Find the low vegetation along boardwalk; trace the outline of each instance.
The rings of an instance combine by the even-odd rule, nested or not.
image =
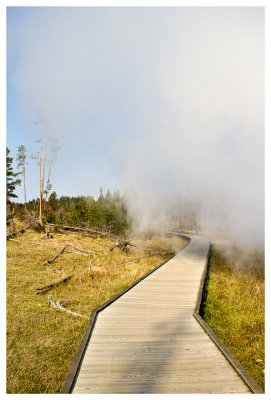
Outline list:
[[[103,310],[98,313],[94,329],[72,389],[73,393],[229,393],[250,393],[249,389],[201,326],[193,316],[203,273],[207,260],[211,241],[203,237],[191,235],[191,239],[186,248]]]

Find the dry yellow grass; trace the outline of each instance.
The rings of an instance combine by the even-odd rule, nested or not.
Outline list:
[[[264,259],[264,255],[257,253],[242,253],[239,249],[232,251],[230,257],[213,246],[211,251],[208,274],[205,289],[202,308],[202,314],[205,320],[224,343],[264,391],[265,345],[265,308]]]
[[[117,248],[110,252],[110,248],[115,241],[99,238],[95,239],[74,233],[61,234],[55,233],[53,239],[45,239],[45,234],[28,230],[23,234],[7,242],[7,393],[57,393],[60,389],[67,373],[71,362],[88,320],[52,309],[48,303],[48,294],[54,295],[54,300],[69,301],[65,307],[75,312],[88,315],[98,306],[105,302],[165,260],[177,249],[181,249],[186,243],[183,238],[155,237],[150,240],[135,239],[131,242],[135,245],[128,254]],[[90,277],[87,269],[76,275],[66,282],[52,288],[47,293],[36,295],[36,289],[57,281],[88,264],[92,255],[85,256],[80,254],[64,252],[51,264],[44,267],[43,262],[54,256],[67,242],[87,250],[96,250],[99,257],[97,262],[92,268],[92,273]],[[161,253],[145,258],[145,250]],[[73,246],[68,246],[70,250],[77,251]],[[136,258],[140,260],[132,261]]]

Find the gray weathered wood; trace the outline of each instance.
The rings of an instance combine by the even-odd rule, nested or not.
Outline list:
[[[43,264],[44,265],[50,264],[64,251],[66,247],[66,244],[55,256],[50,259],[45,261]]]
[[[192,234],[189,245],[163,266],[147,277],[107,307],[98,312],[92,318],[96,322],[73,387],[73,393],[178,393],[247,393],[251,391],[203,328],[193,316],[207,260],[210,244],[208,239]]]
[[[16,231],[14,231],[6,235],[6,238],[7,240],[12,237],[19,233],[22,233],[23,232],[31,226],[29,225]]]
[[[89,319],[89,316],[83,315],[79,313],[74,312],[63,307],[63,306],[58,300],[56,304],[53,300],[53,295],[49,295],[48,298],[49,303],[53,308],[57,310],[66,312],[74,316],[83,317],[81,318]]]

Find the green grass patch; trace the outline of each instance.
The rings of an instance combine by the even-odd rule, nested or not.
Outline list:
[[[226,252],[217,249],[213,245],[211,249],[208,270],[204,288],[203,297],[200,313],[204,319],[221,340],[229,349],[236,358],[250,374],[260,387],[264,390],[265,340],[265,317],[264,273],[264,255],[259,253],[249,253],[236,248]]]

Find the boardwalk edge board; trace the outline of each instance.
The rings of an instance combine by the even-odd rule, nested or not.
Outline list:
[[[119,298],[147,277],[160,268],[166,263],[176,256],[176,253],[172,256],[140,278],[128,287],[92,311],[90,318],[84,332],[81,340],[78,346],[77,350],[73,359],[68,373],[63,384],[59,394],[67,394],[72,392],[74,386],[78,371],[80,370],[81,364],[83,360],[86,349],[91,337],[94,328],[98,313],[110,305]],[[191,239],[184,235],[179,235],[188,240],[186,245],[182,249],[181,251],[189,245]]]
[[[170,260],[176,256],[174,255],[140,278],[131,285],[92,311],[91,315],[79,344],[67,375],[59,393],[62,394],[67,394],[72,393],[73,388],[84,357],[85,352],[92,335],[95,325],[97,319],[98,313],[110,305],[127,292]],[[251,391],[253,393],[264,394],[262,390],[250,375],[236,359],[225,345],[221,341],[206,322],[202,318],[199,313],[201,304],[203,291],[208,268],[210,249],[210,247],[207,255],[205,267],[201,280],[196,304],[193,315],[194,317],[206,332],[225,357],[236,371],[241,378]],[[184,233],[176,232],[168,232],[171,234],[180,236],[188,240],[187,245],[180,251],[183,251],[189,244],[192,239]]]
[[[264,393],[258,384],[254,380],[251,376],[240,363],[233,355],[230,351],[218,337],[211,328],[199,314],[201,305],[203,292],[207,274],[208,269],[210,252],[210,247],[207,255],[206,262],[203,274],[201,280],[196,304],[193,315],[198,322],[206,332],[225,357],[236,371],[243,381],[248,386],[252,393],[259,394],[264,394]]]

